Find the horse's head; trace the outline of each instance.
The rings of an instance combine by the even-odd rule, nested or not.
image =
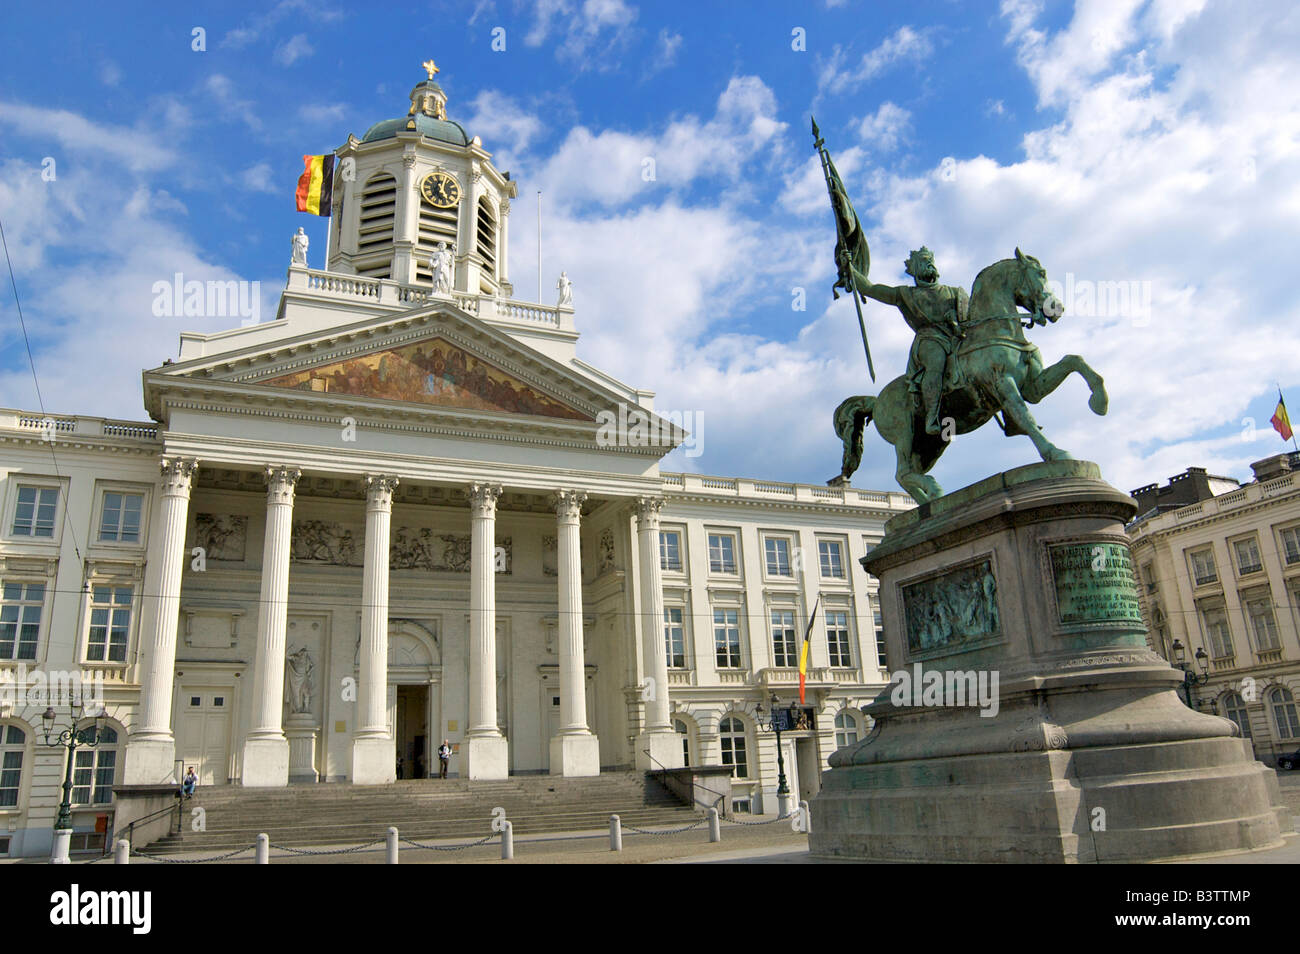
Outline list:
[[[1049,288],[1045,269],[1035,257],[1024,255],[1017,246],[1015,253],[1016,267],[1013,288],[1013,294],[1016,305],[1029,311],[1032,319],[1026,326],[1042,325],[1057,321],[1064,311],[1064,306]]]

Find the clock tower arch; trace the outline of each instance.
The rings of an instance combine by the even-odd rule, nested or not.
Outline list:
[[[447,117],[447,94],[433,78],[440,71],[431,59],[422,64],[428,76],[411,90],[407,115],[375,123],[360,139],[353,135],[337,150],[328,270],[376,278],[388,278],[404,284],[434,285],[432,262],[441,242],[449,248],[453,264],[451,292],[510,296],[514,293],[508,274],[507,241],[510,200],[519,191],[507,172],[497,170],[478,136],[473,136],[459,123]]]

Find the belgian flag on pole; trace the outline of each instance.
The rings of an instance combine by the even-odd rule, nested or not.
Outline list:
[[[332,154],[315,156],[303,155],[304,171],[298,181],[296,192],[297,211],[327,217],[331,216],[332,188],[335,156]]]
[[[820,594],[818,594],[805,632],[800,654],[799,667],[799,701],[802,706],[805,701],[806,677],[811,634],[820,600]]]
[[[1279,389],[1279,400],[1273,416],[1270,420],[1271,424],[1284,440],[1293,439],[1294,435],[1282,394]]]

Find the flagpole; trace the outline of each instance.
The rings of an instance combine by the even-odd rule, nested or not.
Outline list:
[[[1300,444],[1297,444],[1297,439],[1295,433],[1294,425],[1291,426],[1292,434],[1293,447],[1297,453],[1300,453]],[[1285,413],[1286,407],[1280,386],[1278,382],[1279,402]],[[1289,412],[1286,412],[1287,418],[1289,422]]]

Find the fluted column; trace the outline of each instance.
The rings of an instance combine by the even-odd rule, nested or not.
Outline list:
[[[140,702],[137,719],[128,741],[123,772],[123,784],[156,784],[173,780],[175,748],[171,719],[181,582],[186,555],[185,546],[189,502],[197,461],[192,458],[161,457],[158,491],[160,496],[159,522],[151,534],[144,593],[156,595],[152,616],[145,612],[141,634],[142,664]]]
[[[558,637],[561,723],[557,735],[550,740],[550,773],[568,776],[599,775],[599,743],[588,727],[586,711],[580,530],[580,511],[587,494],[579,491],[561,490],[552,497],[557,516],[558,598]]]
[[[296,485],[301,475],[299,468],[266,467],[265,475],[268,485],[262,568],[258,633],[253,675],[252,721],[244,746],[241,781],[246,787],[282,787],[288,785],[289,763],[289,746],[282,727],[287,620],[287,606],[293,505]]]
[[[636,503],[640,599],[642,612],[642,655],[644,676],[648,681],[645,705],[643,731],[638,737],[636,748],[637,765],[641,768],[681,767],[683,760],[680,739],[670,725],[667,666],[664,635],[662,583],[659,550],[659,516],[663,503],[662,497],[642,497]]]
[[[496,503],[503,489],[498,485],[477,483],[470,486],[471,519],[470,639],[469,644],[469,723],[465,745],[464,769],[469,778],[504,778],[508,776],[508,742],[499,730],[496,682],[495,527]]]
[[[367,491],[365,544],[356,714],[353,741],[353,768],[351,781],[355,784],[384,784],[395,780],[396,748],[387,723],[388,577],[392,496],[399,478],[382,475],[367,475],[365,479]]]

